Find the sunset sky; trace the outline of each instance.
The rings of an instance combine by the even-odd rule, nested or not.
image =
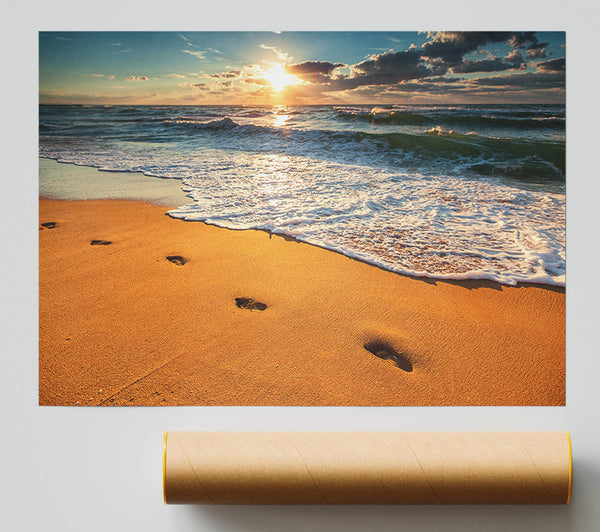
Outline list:
[[[565,32],[221,32],[39,32],[39,63],[40,103],[123,104],[254,104],[426,103],[565,103]]]

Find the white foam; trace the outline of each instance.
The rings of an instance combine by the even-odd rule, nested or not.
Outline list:
[[[232,229],[262,229],[293,236],[299,240],[331,249],[399,273],[445,279],[488,279],[511,285],[521,282],[533,282],[565,286],[565,194],[520,189],[492,181],[396,173],[381,169],[319,161],[307,158],[269,154],[235,154],[214,152],[205,161],[205,172],[184,180],[196,202],[169,212],[171,216],[188,220],[197,220]],[[212,171],[217,166],[225,170]]]

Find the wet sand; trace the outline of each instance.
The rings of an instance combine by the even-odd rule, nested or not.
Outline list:
[[[334,252],[261,231],[235,231],[169,218],[166,207],[133,201],[111,200],[70,201],[41,199],[40,210],[40,224],[40,313],[39,402],[43,405],[564,405],[565,395],[565,290],[535,285],[509,287],[486,281],[447,282],[413,278],[392,273]]]

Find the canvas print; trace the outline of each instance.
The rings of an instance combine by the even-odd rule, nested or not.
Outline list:
[[[407,406],[412,405],[565,405],[565,33],[536,31],[477,32],[39,32],[39,404],[80,406],[265,405]]]

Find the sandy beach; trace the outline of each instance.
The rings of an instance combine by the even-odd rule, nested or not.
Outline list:
[[[565,400],[565,294],[562,288],[537,285],[510,287],[487,281],[439,281],[402,276],[327,250],[261,231],[236,231],[169,218],[166,206],[123,200],[72,201],[40,199],[40,301],[39,404],[50,405],[563,405]]]

